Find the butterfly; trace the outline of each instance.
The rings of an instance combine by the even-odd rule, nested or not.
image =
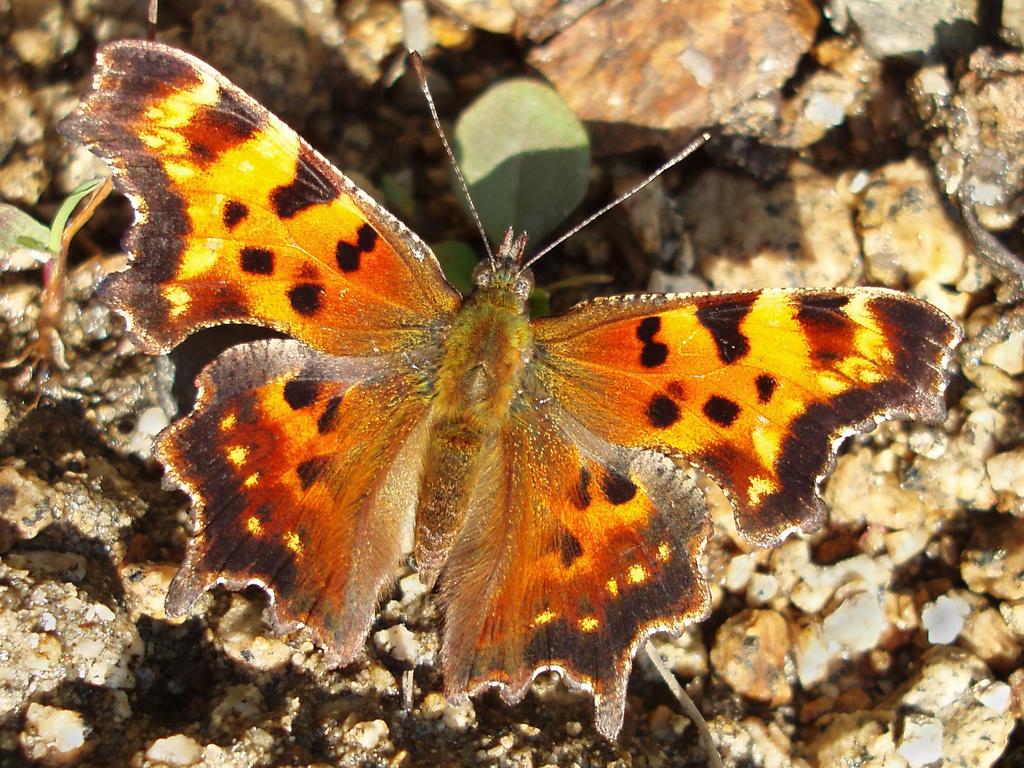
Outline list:
[[[117,185],[133,202],[137,218],[124,243],[133,262],[101,285],[101,298],[126,319],[129,334],[144,353],[164,354],[199,328],[227,323],[255,324],[285,336],[240,344],[224,352],[198,376],[196,407],[161,434],[155,449],[170,478],[194,500],[194,535],[167,597],[168,613],[181,616],[213,585],[264,588],[277,629],[309,628],[332,665],[345,665],[358,653],[409,546],[422,581],[435,588],[444,616],[440,657],[446,695],[456,700],[496,685],[507,702],[518,702],[540,670],[558,670],[569,686],[593,693],[597,729],[611,740],[623,724],[626,686],[636,648],[655,631],[676,632],[708,615],[711,597],[699,563],[711,530],[705,501],[685,465],[699,466],[728,494],[740,534],[754,546],[771,547],[793,532],[817,530],[826,514],[817,488],[832,468],[840,441],[887,418],[942,419],[947,362],[962,333],[953,321],[925,302],[888,289],[768,290],[687,295],[638,294],[588,300],[557,316],[530,320],[525,307],[533,276],[522,266],[526,237],[509,232],[493,260],[478,265],[471,294],[463,297],[447,283],[430,248],[275,117],[200,59],[153,42],[120,41],[100,49],[92,91],[61,129],[111,164]]]

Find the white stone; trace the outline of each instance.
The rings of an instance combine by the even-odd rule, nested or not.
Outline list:
[[[853,653],[860,653],[876,647],[885,628],[886,623],[884,610],[879,595],[874,592],[861,592],[848,598],[823,621],[823,636],[830,650],[834,648]]]
[[[418,573],[412,573],[402,578],[399,582],[399,587],[402,598],[402,603],[406,604],[426,593],[429,589],[422,581]]]
[[[928,641],[933,644],[948,644],[954,642],[964,627],[964,621],[970,613],[970,608],[966,601],[957,596],[942,595],[935,601],[926,605],[922,611],[922,623],[928,634]]]
[[[346,734],[345,740],[349,743],[357,745],[366,750],[371,750],[377,747],[383,739],[387,738],[389,731],[386,722],[380,719],[359,722],[352,726]]]
[[[988,347],[981,356],[982,361],[990,365],[996,366],[1012,376],[1018,376],[1024,373],[1024,330],[1018,330],[1009,334],[1007,339]]]
[[[378,648],[392,656],[395,660],[414,663],[419,660],[420,654],[419,643],[415,635],[403,624],[398,624],[391,627],[381,630],[374,634],[374,641]]]
[[[795,644],[794,657],[798,677],[802,686],[807,688],[815,684],[824,678],[827,672],[830,657],[828,645],[822,634],[820,625],[813,624],[804,628],[800,631]]]
[[[31,703],[26,711],[24,727],[20,739],[24,754],[30,759],[45,765],[71,765],[76,763],[86,742],[85,726],[81,714],[75,711]]]
[[[929,534],[923,530],[904,530],[888,532],[884,537],[886,551],[894,565],[899,566],[912,559],[925,549],[930,539]]]
[[[731,592],[738,592],[744,589],[747,585],[756,567],[756,558],[752,555],[747,554],[745,555],[737,555],[731,559],[727,567],[723,586]]]
[[[457,704],[453,704],[447,701],[442,713],[441,719],[445,726],[450,730],[461,732],[465,731],[476,723],[475,709],[471,700],[467,698],[463,701]]]
[[[203,748],[197,741],[184,734],[178,734],[156,740],[147,750],[145,756],[147,760],[160,765],[176,768],[184,768],[198,764],[202,758]]]
[[[161,431],[169,425],[169,417],[162,408],[152,407],[143,411],[140,415],[129,442],[129,449],[140,456],[148,457],[151,453],[154,440]]]
[[[924,715],[916,714],[911,714],[904,719],[903,736],[898,747],[897,751],[907,762],[911,768],[923,768],[942,759],[943,755],[943,739],[944,731],[942,723],[938,719]]]
[[[751,577],[747,590],[747,601],[749,605],[762,605],[775,597],[779,591],[779,583],[777,578],[773,575],[760,573],[754,573]]]
[[[987,707],[1001,714],[1006,713],[1010,706],[1012,690],[1008,684],[1000,681],[994,681],[989,684],[980,691],[976,696],[979,701]]]
[[[1024,497],[1024,448],[1018,448],[1013,450],[997,454],[988,459],[985,466],[993,489],[998,492],[1010,492],[1017,496]]]

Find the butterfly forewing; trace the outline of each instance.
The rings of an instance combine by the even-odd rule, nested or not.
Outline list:
[[[62,129],[111,163],[118,187],[134,199],[138,218],[125,244],[134,258],[133,268],[111,277],[103,287],[105,301],[125,315],[141,346],[148,352],[167,351],[199,327],[225,322],[246,322],[272,327],[327,353],[353,355],[397,352],[417,343],[426,332],[444,325],[459,303],[458,294],[445,283],[435,258],[417,237],[376,204],[283,123],[203,62],[166,45],[123,40],[106,46],[99,53],[93,92]]]
[[[540,349],[536,369],[548,392],[587,428],[611,443],[653,449],[696,463],[710,473],[731,497],[740,531],[753,543],[769,547],[795,528],[811,532],[821,524],[823,508],[816,486],[832,467],[838,441],[887,417],[942,418],[947,357],[961,335],[958,327],[934,307],[904,294],[883,289],[829,290],[772,290],[727,294],[618,297],[579,305],[564,316],[539,320],[534,326]]]

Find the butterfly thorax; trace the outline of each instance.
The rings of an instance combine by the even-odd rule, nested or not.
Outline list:
[[[497,263],[479,268],[475,277],[476,286],[459,311],[445,337],[434,384],[434,395],[431,403],[428,445],[417,512],[415,560],[425,581],[432,582],[450,552],[476,488],[481,467],[496,450],[497,439],[523,383],[526,368],[532,356],[534,340],[526,305],[533,278],[518,267],[518,258],[499,258],[507,253],[503,247]]]

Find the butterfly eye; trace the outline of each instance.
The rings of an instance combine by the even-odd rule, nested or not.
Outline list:
[[[534,288],[535,283],[531,270],[525,269],[517,276],[514,289],[516,295],[524,301],[528,299]]]
[[[472,274],[472,284],[478,288],[486,288],[492,284],[494,276],[494,271],[490,263],[486,261],[481,261],[475,267]]]

